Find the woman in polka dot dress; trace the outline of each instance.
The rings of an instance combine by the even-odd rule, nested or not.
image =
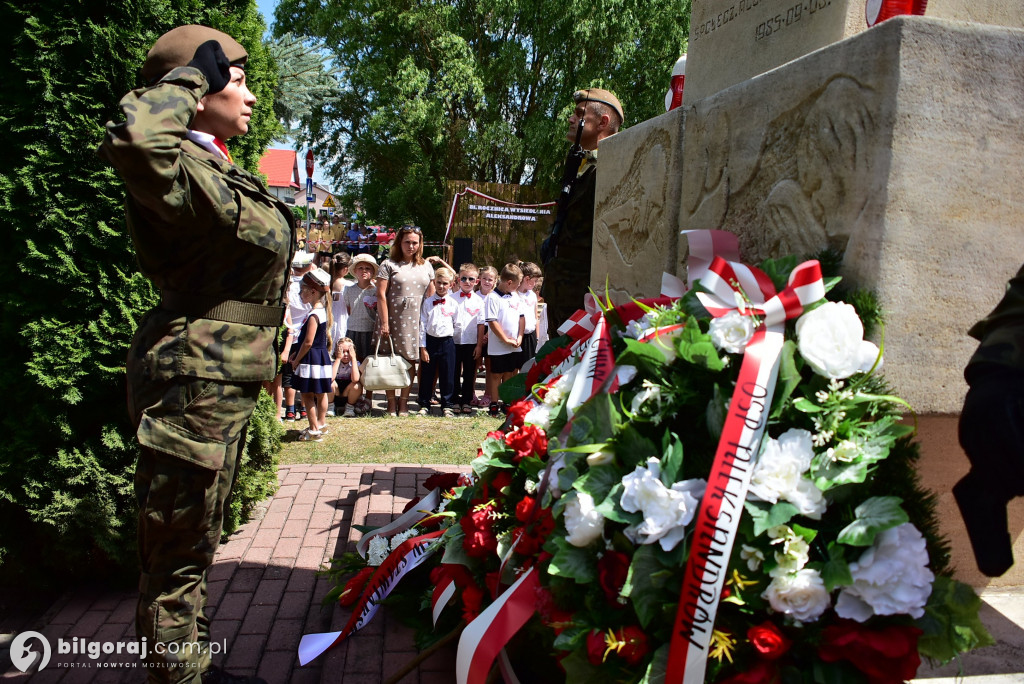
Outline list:
[[[413,364],[411,371],[412,377],[416,377],[416,365],[419,359],[419,324],[422,299],[433,295],[433,267],[423,259],[422,230],[416,226],[406,226],[399,230],[391,247],[389,258],[385,259],[379,267],[377,280],[379,332],[382,337],[390,335],[395,351]],[[389,413],[407,417],[410,387],[402,388],[397,407],[393,390],[386,391]]]

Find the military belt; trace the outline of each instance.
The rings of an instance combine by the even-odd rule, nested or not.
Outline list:
[[[285,310],[284,305],[269,305],[233,300],[228,300],[193,294],[183,293],[165,289],[161,291],[161,307],[186,316],[246,325],[279,327],[283,323]]]

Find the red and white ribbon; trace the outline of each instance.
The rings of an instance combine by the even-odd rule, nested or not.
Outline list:
[[[441,493],[439,489],[433,489],[411,509],[387,525],[375,529],[364,534],[356,544],[356,551],[365,559],[369,543],[374,537],[383,536],[390,536],[405,531],[433,513],[440,503]]]
[[[446,571],[432,591],[431,606],[433,625],[436,626],[438,620],[443,610],[449,602],[456,592],[456,586],[453,578]]]
[[[300,641],[298,652],[300,665],[305,665],[366,625],[376,613],[380,601],[387,597],[404,576],[420,565],[438,549],[437,539],[445,532],[441,529],[405,541],[388,556],[371,578],[345,627],[340,631],[324,633],[305,634]]]
[[[804,306],[823,298],[825,291],[817,261],[804,262],[789,277],[789,286],[777,295],[768,276],[757,269],[715,257],[701,282],[712,294],[697,293],[702,303],[716,317],[735,311],[762,319],[746,349],[707,485],[695,522],[671,640],[665,680],[666,684],[703,684],[711,636],[749,483],[767,421],[778,373],[778,361],[784,341],[784,321],[801,314]]]
[[[508,642],[535,612],[536,593],[539,583],[535,567],[531,567],[521,575],[514,584],[466,626],[460,638],[456,663],[456,680],[458,684],[484,684],[496,657]]]

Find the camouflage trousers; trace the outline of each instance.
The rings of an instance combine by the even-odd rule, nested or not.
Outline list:
[[[142,449],[135,473],[135,492],[139,508],[138,539],[141,571],[136,622],[138,636],[147,638],[149,682],[197,682],[211,663],[209,621],[204,612],[207,600],[206,574],[216,552],[222,531],[225,504],[233,485],[247,427],[261,386],[258,382],[232,384],[203,379],[178,377],[165,381],[133,383],[131,364],[129,368],[129,408],[138,427],[138,436]]]

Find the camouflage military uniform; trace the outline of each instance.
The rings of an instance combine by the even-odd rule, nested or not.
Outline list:
[[[153,85],[129,93],[120,103],[126,123],[111,123],[99,153],[123,175],[128,191],[127,218],[141,270],[161,289],[162,303],[141,320],[127,362],[128,405],[142,447],[134,484],[139,505],[139,550],[142,569],[137,625],[140,636],[147,636],[151,655],[157,643],[209,642],[208,621],[202,612],[206,601],[205,577],[221,536],[223,513],[261,382],[275,377],[278,357],[276,336],[283,316],[282,303],[294,241],[290,209],[271,195],[257,177],[190,140],[186,129],[208,84],[198,69],[180,66]],[[150,681],[196,681],[209,665],[209,648],[178,654],[154,654]]]
[[[559,237],[557,255],[544,264],[544,280],[541,293],[547,305],[549,326],[554,337],[554,330],[584,305],[584,296],[588,293],[591,277],[591,264],[595,199],[597,151],[587,151],[578,176],[565,208],[567,215]]]
[[[1004,298],[990,314],[971,329],[969,334],[981,342],[964,372],[970,386],[961,415],[959,430],[960,441],[971,463],[971,471],[954,487],[953,492],[964,518],[979,568],[988,576],[1000,576],[1013,564],[1012,541],[1008,532],[1006,504],[1015,497],[1024,495],[1024,266],[1010,282]]]

